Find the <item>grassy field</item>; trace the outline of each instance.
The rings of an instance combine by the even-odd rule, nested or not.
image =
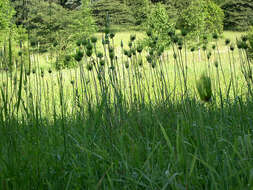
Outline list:
[[[253,120],[252,82],[250,73],[251,65],[244,50],[236,47],[233,51],[229,45],[241,37],[242,33],[225,32],[222,38],[209,44],[206,51],[202,49],[191,52],[184,44],[180,51],[180,45],[175,44],[169,49],[159,54],[148,49],[140,53],[136,52],[128,56],[120,46],[122,40],[125,48],[129,41],[131,32],[116,33],[114,40],[114,50],[102,45],[98,34],[97,51],[105,50],[103,57],[84,55],[76,68],[58,71],[50,70],[50,66],[46,61],[46,55],[34,54],[33,72],[27,73],[21,68],[14,72],[2,71],[0,77],[1,81],[0,130],[0,189],[110,189],[149,190],[166,189],[185,190],[206,189],[210,190],[233,189],[253,190],[253,158],[252,124]],[[137,40],[146,36],[140,32],[135,32]],[[227,37],[232,41],[225,46]],[[22,64],[22,55],[18,59]],[[208,52],[212,52],[208,60]],[[203,94],[204,99],[198,95]],[[200,77],[205,73],[205,78]]]

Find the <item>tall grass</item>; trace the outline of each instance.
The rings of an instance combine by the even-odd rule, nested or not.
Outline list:
[[[1,68],[6,68],[1,72],[0,139],[0,189],[150,189],[253,189],[253,169],[252,113],[253,109],[251,63],[245,50],[245,40],[239,40],[236,47],[226,41],[225,49],[217,42],[201,50],[201,62],[196,61],[199,53],[192,48],[191,52],[184,41],[175,40],[169,51],[151,46],[145,48],[137,42],[134,34],[130,37],[128,46],[122,44],[120,48],[115,45],[115,35],[107,33],[103,38],[102,48],[98,48],[98,42],[96,38],[85,41],[79,46],[74,57],[78,66],[73,69],[56,71],[41,69],[38,54],[30,52],[32,58],[32,71],[27,72],[23,54],[24,46],[20,46],[20,52],[13,65],[12,45],[11,40],[4,47],[1,54]],[[151,36],[152,43],[156,44],[156,38]]]

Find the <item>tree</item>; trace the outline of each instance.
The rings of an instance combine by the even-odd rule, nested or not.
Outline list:
[[[221,7],[224,11],[225,14],[224,27],[227,30],[234,30],[243,31],[248,30],[250,25],[253,20],[253,1],[251,0],[230,0],[223,4]]]
[[[110,17],[110,22],[112,26],[119,25],[123,25],[127,26],[136,24],[135,23],[135,20],[131,13],[131,11],[129,7],[124,3],[124,0],[99,0],[101,1],[97,1],[92,4],[92,8],[93,14],[96,20],[97,25],[101,26],[105,26],[105,20],[107,13]]]
[[[192,39],[200,39],[204,36],[209,35],[213,33],[217,33],[219,34],[223,32],[223,26],[224,14],[221,8],[211,1],[209,0],[193,0],[189,6],[185,9],[182,11],[182,15],[179,19],[179,27],[186,32],[188,37]]]
[[[126,0],[126,3],[128,7],[129,5],[131,12],[132,15],[135,19],[135,25],[140,25],[146,21],[150,7],[150,1],[148,0]]]
[[[155,5],[154,5],[149,15],[148,16],[145,24],[148,31],[151,31],[154,36],[158,37],[158,41],[157,45],[160,46],[165,46],[169,45],[170,41],[170,39],[168,35],[168,32],[174,30],[175,28],[175,22],[171,21],[166,7],[164,4],[159,3]]]
[[[15,13],[13,8],[10,3],[9,0],[1,0],[0,3],[0,31],[2,31],[10,28],[12,24],[12,21],[11,21],[14,14]]]

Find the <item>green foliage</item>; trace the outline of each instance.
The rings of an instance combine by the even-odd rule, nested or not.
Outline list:
[[[147,18],[145,25],[146,25],[146,29],[151,32],[153,37],[157,37],[158,39],[157,45],[160,46],[166,46],[170,44],[170,39],[168,35],[168,32],[174,30],[175,26],[175,24],[174,23],[170,21],[170,18],[167,10],[165,5],[158,3],[152,7],[151,11]]]
[[[201,100],[205,102],[209,102],[211,100],[212,94],[212,89],[211,80],[209,76],[206,75],[208,74],[203,73],[200,78],[197,82],[196,84],[197,90],[199,94]]]
[[[150,1],[148,0],[127,0],[127,4],[130,8],[131,13],[135,19],[135,25],[139,25],[143,24],[146,20],[150,9]]]
[[[130,8],[125,4],[123,0],[101,0],[96,2],[95,1],[92,5],[92,8],[93,14],[96,20],[97,25],[98,25],[103,28],[105,26],[106,22],[105,21],[107,13],[110,17],[110,22],[112,26],[118,25],[125,26],[131,25],[135,25],[136,22],[134,17],[132,16]]]
[[[40,51],[48,51],[49,48],[56,47],[61,50],[67,48],[71,42],[88,36],[96,31],[95,23],[92,17],[91,12],[89,5],[88,0],[82,0],[82,6],[77,10],[72,11],[65,9],[60,5],[53,2],[48,1],[44,1],[30,0],[24,7],[19,3],[14,4],[17,9],[17,16],[16,23],[20,25],[24,25],[30,34],[30,39],[32,43],[36,44]],[[29,12],[24,14],[24,11]]]
[[[252,60],[253,58],[253,26],[251,26],[251,27],[248,33],[247,32],[247,37],[249,42],[249,46],[248,50],[249,56]]]
[[[251,0],[230,0],[223,4],[221,7],[224,11],[225,14],[224,27],[227,30],[234,30],[243,31],[248,30],[250,25],[252,24],[253,18],[253,1]]]
[[[0,3],[0,32],[2,32],[10,28],[12,24],[12,20],[11,22],[13,16],[15,12],[10,3],[9,0],[1,0]]]
[[[95,32],[96,32],[96,28],[95,21],[92,15],[92,11],[90,3],[89,4],[90,0],[82,0],[82,3],[80,8],[78,11],[74,11],[73,14],[72,23],[70,31],[71,32],[73,36],[72,38],[76,40],[80,40],[86,37],[86,38],[88,37]]]
[[[182,29],[187,32],[187,36],[195,40],[196,38],[201,39],[203,36],[210,35],[213,33],[217,33],[221,34],[223,31],[223,22],[224,16],[223,12],[216,4],[209,0],[205,1],[206,0],[193,0],[189,6],[186,9],[182,11],[182,15],[179,19],[179,25],[180,29]]]

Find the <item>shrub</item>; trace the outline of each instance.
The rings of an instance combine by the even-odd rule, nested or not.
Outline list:
[[[200,78],[197,82],[196,87],[197,85],[197,90],[201,100],[205,102],[209,102],[211,100],[212,94],[212,89],[211,80],[209,76],[208,76],[204,73],[203,73]]]
[[[168,32],[174,30],[175,26],[175,23],[170,22],[170,18],[165,5],[159,3],[155,5],[154,5],[150,12],[148,16],[145,25],[146,25],[146,29],[150,32],[149,33],[158,38],[157,45],[158,46],[168,46],[170,43],[170,39],[168,35]]]
[[[213,2],[209,0],[205,1],[206,0],[195,0],[191,2],[191,3],[186,9],[182,11],[182,14],[178,20],[180,29],[186,30],[188,38],[194,39],[198,38],[199,39],[203,39],[203,37],[207,35],[211,35],[213,33],[217,33],[219,34],[223,32],[223,26],[224,14],[221,8]]]
[[[252,26],[249,31],[247,35],[247,36],[249,43],[248,53],[251,60],[253,59],[253,26]]]

